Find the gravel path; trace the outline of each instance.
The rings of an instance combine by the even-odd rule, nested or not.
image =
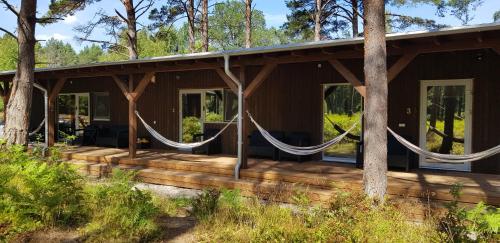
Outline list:
[[[181,188],[172,186],[160,185],[144,183],[137,183],[135,187],[142,190],[148,190],[153,192],[160,196],[164,197],[175,198],[194,198],[198,196],[202,191],[201,190],[191,189]]]

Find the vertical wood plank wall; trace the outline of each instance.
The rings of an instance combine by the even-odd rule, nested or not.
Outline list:
[[[389,88],[389,126],[402,135],[411,137],[413,143],[418,143],[420,86],[418,80],[435,79],[459,79],[474,78],[473,119],[472,129],[473,137],[473,151],[479,151],[500,144],[500,61],[500,57],[489,50],[478,50],[420,55],[391,82]],[[249,99],[248,109],[265,129],[274,130],[308,132],[311,136],[313,145],[321,142],[321,119],[323,110],[322,91],[322,84],[347,82],[326,61],[305,63],[279,65]],[[167,138],[177,141],[179,136],[179,89],[197,89],[228,88],[213,69],[186,72],[157,73],[155,83],[151,83],[138,101],[137,108],[147,122]],[[77,92],[109,92],[111,97],[111,124],[127,124],[128,119],[127,102],[118,88],[109,77],[68,80],[60,93]],[[473,163],[473,172],[500,173],[500,154],[489,159]],[[236,125],[234,125],[223,135],[224,153],[236,155]],[[363,81],[362,60],[342,60],[342,63],[355,73]],[[251,82],[261,67],[247,67],[247,80]],[[147,136],[145,129],[139,124],[138,136]],[[37,111],[44,106],[34,105],[33,120]],[[165,147],[153,140],[153,146],[159,148]],[[397,123],[406,123],[406,127],[399,128]],[[389,58],[389,66],[396,59]],[[406,114],[407,108],[411,108],[411,114]],[[207,124],[207,126],[221,126],[217,124]],[[478,55],[483,58],[478,61]],[[255,129],[250,126],[250,131]]]

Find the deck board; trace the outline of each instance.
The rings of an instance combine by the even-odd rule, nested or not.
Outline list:
[[[155,150],[137,150],[137,159],[129,160],[127,150],[123,149],[88,147],[75,147],[63,153],[69,159],[84,160],[99,163],[107,163],[128,166],[140,166],[160,175],[160,170],[169,171],[164,173],[173,176],[179,171],[184,175],[191,173],[192,180],[183,181],[187,187],[196,184],[196,189],[203,186],[199,179],[201,175],[216,175],[231,178],[237,158],[226,155],[209,156],[205,155],[195,155],[177,151]],[[447,201],[452,200],[449,190],[452,185],[459,183],[463,185],[462,195],[460,201],[464,203],[475,203],[483,201],[496,206],[500,206],[500,175],[481,174],[444,171],[415,170],[410,172],[388,171],[388,195],[393,196],[410,197],[424,199],[430,198],[441,201]],[[284,161],[277,161],[250,158],[248,162],[249,168],[241,171],[241,178],[250,180],[266,182],[286,182],[316,187],[320,190],[338,188],[353,190],[362,190],[362,183],[363,171],[348,164],[314,161],[300,163]],[[206,183],[211,186],[223,182],[214,180]],[[160,176],[148,180],[162,182]],[[239,186],[245,185],[240,182]]]

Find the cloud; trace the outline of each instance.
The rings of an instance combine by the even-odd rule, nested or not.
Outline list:
[[[64,41],[64,40],[68,40],[72,37],[57,33],[54,33],[50,35],[44,34],[36,35],[36,39],[39,40],[48,40],[53,38],[54,39]]]
[[[287,20],[286,14],[276,14],[264,13],[265,18],[267,26],[278,27],[284,24]]]
[[[63,21],[64,24],[71,25],[77,22],[78,20],[78,18],[74,15],[69,15],[65,17]]]

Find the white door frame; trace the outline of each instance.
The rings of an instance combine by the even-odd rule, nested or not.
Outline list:
[[[81,93],[62,93],[58,94],[58,96],[63,95],[75,95],[75,110],[74,108],[75,119],[77,119],[77,117],[79,114],[79,97],[85,96],[88,98],[88,102],[87,113],[89,117],[89,120],[91,120],[91,116],[90,109],[91,106],[90,93],[87,93],[83,92]],[[81,129],[78,119],[76,122],[75,120],[75,128],[76,130]],[[59,106],[58,109],[57,116],[57,120],[59,120]]]
[[[203,124],[205,124],[205,112],[205,101],[206,91],[215,91],[213,90],[224,92],[224,88],[215,88],[211,89],[180,89],[179,92],[179,142],[183,143],[182,142],[182,116],[183,112],[182,103],[182,95],[187,94],[200,94],[201,116],[200,120],[202,124],[202,134],[204,129]]]
[[[419,130],[419,147],[425,149],[426,149],[426,136],[427,128],[426,130],[427,112],[427,88],[431,86],[465,86],[465,109],[464,152],[466,154],[470,154],[472,149],[472,121],[473,79],[451,79],[447,80],[421,80],[420,87],[420,107]],[[462,164],[457,164],[433,162],[428,162],[425,156],[419,156],[419,167],[422,168],[437,169],[463,171],[471,171],[471,165],[469,161]]]
[[[322,160],[324,161],[335,162],[348,163],[352,163],[352,164],[356,163],[356,158],[334,157],[336,156],[326,156],[324,150],[321,154],[322,156]],[[352,86],[352,84],[350,83],[324,83],[326,84],[321,84],[322,88],[322,92],[321,97],[322,105],[324,106],[325,92],[325,91],[327,87],[336,86]],[[323,108],[322,106],[321,125],[321,138],[323,142],[324,130],[324,115],[325,117],[324,107]],[[363,129],[361,129],[361,133],[360,136],[363,137]],[[364,104],[362,101],[362,111],[364,108]],[[353,91],[357,93],[356,89]],[[358,125],[362,126],[362,123]],[[361,97],[363,101],[363,99],[365,98]]]

